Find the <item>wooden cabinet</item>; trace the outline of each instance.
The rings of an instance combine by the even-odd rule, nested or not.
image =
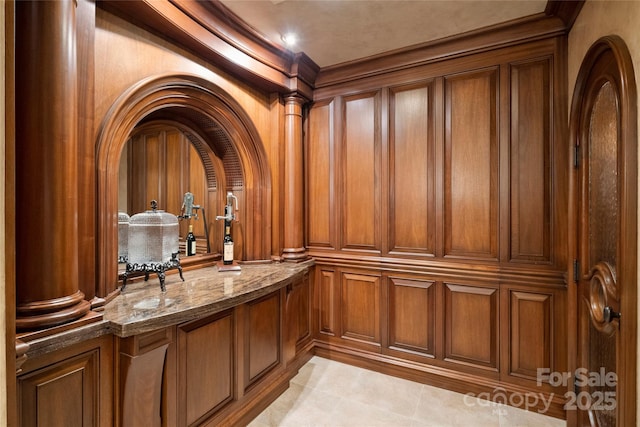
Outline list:
[[[235,398],[235,378],[236,342],[234,330],[236,324],[234,310],[228,310],[207,318],[181,325],[177,329],[178,358],[177,379],[177,392],[178,413],[180,417],[178,425],[192,425],[207,418]]]
[[[41,356],[28,359],[23,366],[23,372],[17,377],[18,425],[23,426],[99,426],[109,427],[113,425],[113,337],[108,336],[94,339]]]
[[[148,425],[179,426],[206,425],[236,425],[248,422],[288,387],[289,379],[298,371],[299,363],[293,363],[298,357],[309,354],[311,344],[310,287],[309,275],[305,274],[302,278],[285,287],[216,314],[181,324],[119,340],[119,425],[128,426]],[[290,355],[290,366],[285,363],[284,354]]]

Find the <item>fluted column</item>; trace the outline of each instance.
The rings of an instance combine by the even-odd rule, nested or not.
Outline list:
[[[284,239],[283,258],[287,261],[300,261],[307,258],[304,245],[303,186],[303,146],[302,123],[302,107],[305,101],[299,96],[292,95],[285,98],[285,163],[284,168],[285,172],[284,217]]]
[[[78,319],[88,312],[90,307],[78,285],[78,231],[77,104],[76,2],[72,0],[51,1],[16,1],[16,255],[17,326],[19,330],[45,328]]]

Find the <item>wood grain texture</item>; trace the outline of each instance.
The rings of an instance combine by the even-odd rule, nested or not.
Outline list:
[[[414,85],[392,88],[390,95],[390,157],[389,174],[390,178],[389,211],[389,252],[407,252],[413,254],[435,254],[435,139],[433,99],[433,81]]]
[[[366,93],[361,95],[346,98],[343,107],[343,138],[343,162],[344,186],[341,199],[341,204],[343,208],[342,237],[342,247],[352,249],[363,249],[379,251],[381,247],[379,226],[381,209],[380,198],[380,124],[380,93]]]
[[[511,64],[511,135],[510,139],[511,157],[510,169],[511,177],[511,259],[524,262],[550,262],[551,222],[551,145],[552,137],[550,124],[551,116],[551,70],[549,59],[542,59],[528,62]]]
[[[435,320],[436,316],[435,307],[435,284],[429,281],[390,277],[389,282],[389,344],[390,348],[419,353],[431,357],[435,356]]]
[[[497,77],[495,68],[482,71],[467,73],[446,78],[445,118],[446,122],[445,139],[445,255],[497,259],[498,255],[498,190]]]
[[[494,288],[489,288],[452,284],[446,284],[445,291],[445,356],[446,360],[463,363],[469,366],[497,371],[498,367],[498,347],[499,343],[498,326],[498,291]]]
[[[512,291],[510,301],[510,328],[511,332],[510,339],[510,373],[514,375],[523,376],[533,380],[537,379],[539,368],[547,368],[551,371],[554,322],[554,316],[553,309],[554,303],[552,294],[546,294]]]
[[[337,207],[334,202],[335,194],[333,183],[334,169],[334,161],[333,157],[334,147],[333,129],[335,104],[333,100],[315,104],[311,107],[313,112],[309,114],[309,135],[306,139],[306,173],[305,177],[306,187],[306,207],[307,217],[306,246],[336,248],[335,240],[337,236],[332,231],[338,222]]]
[[[200,420],[205,419],[234,397],[235,381],[234,366],[236,358],[235,352],[234,329],[235,325],[233,312],[227,311],[215,316],[178,327],[178,413],[183,417],[180,421],[180,425],[192,425]]]
[[[345,338],[379,345],[380,341],[380,277],[366,274],[343,272],[341,280],[341,303],[342,311],[341,337]]]

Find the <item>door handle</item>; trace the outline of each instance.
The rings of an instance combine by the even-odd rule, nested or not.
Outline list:
[[[614,311],[610,306],[606,306],[603,310],[603,319],[605,323],[609,323],[614,320],[613,319],[617,318],[620,319],[621,315],[621,313]]]

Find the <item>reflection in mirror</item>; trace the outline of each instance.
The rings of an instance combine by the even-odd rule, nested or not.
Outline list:
[[[126,218],[147,210],[150,200],[157,200],[158,208],[179,217],[179,247],[181,260],[191,255],[196,257],[219,251],[215,241],[219,233],[214,229],[215,223],[206,223],[215,217],[216,208],[219,205],[215,167],[219,161],[205,143],[194,144],[195,137],[193,132],[180,128],[173,122],[157,120],[138,125],[132,133],[121,155],[119,174],[118,210],[119,214],[119,272],[124,271],[126,260],[124,253],[126,249],[126,243],[124,235],[126,228]],[[186,240],[191,230],[196,242],[195,254],[187,254]]]

